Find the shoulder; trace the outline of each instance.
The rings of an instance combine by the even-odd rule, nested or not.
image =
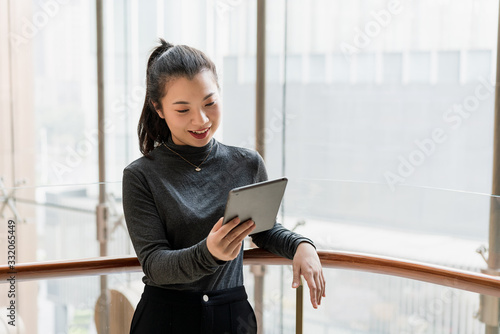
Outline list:
[[[140,182],[139,184],[143,184],[143,185],[147,184],[145,176],[143,172],[142,165],[147,164],[146,157],[142,157],[132,162],[126,167],[124,168],[123,173],[122,186],[124,187],[133,183]]]
[[[219,146],[221,151],[221,154],[224,154],[229,156],[233,158],[243,158],[243,159],[257,163],[262,160],[261,155],[260,157],[259,153],[254,150],[246,148],[234,146],[223,144],[219,142]]]
[[[245,170],[251,173],[253,182],[257,182],[264,181],[267,177],[267,173],[264,161],[263,159],[257,151],[251,149],[239,147],[220,144],[220,148],[221,154],[227,155],[227,161],[229,161],[228,170]]]
[[[124,168],[124,174],[126,173],[137,174],[146,167],[150,164],[149,159],[143,156],[130,163],[129,165]]]
[[[127,175],[134,175],[139,178],[144,176],[150,174],[150,172],[156,168],[160,162],[161,158],[160,153],[158,148],[151,152],[149,157],[143,156],[133,161],[127,166],[125,167],[123,172],[125,177]]]

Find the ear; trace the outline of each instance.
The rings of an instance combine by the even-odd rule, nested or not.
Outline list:
[[[153,107],[154,105],[155,110],[158,114],[160,118],[164,119],[164,117],[163,112],[158,104],[159,103],[153,102],[152,101]]]

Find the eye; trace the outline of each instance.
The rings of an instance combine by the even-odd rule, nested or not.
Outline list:
[[[214,101],[212,102],[205,105],[207,107],[209,107],[215,105],[216,101]]]
[[[185,113],[189,111],[189,109],[185,109],[183,110],[175,110],[180,113]]]

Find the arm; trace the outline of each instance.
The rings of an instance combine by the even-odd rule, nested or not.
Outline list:
[[[311,244],[314,248],[314,243],[309,239],[302,236],[287,229],[277,222],[272,229],[251,235],[253,242],[259,247],[286,258],[291,259],[294,257],[296,250],[300,243],[305,242]],[[257,154],[256,161],[256,173],[254,179],[254,183],[266,181],[268,180],[267,171],[263,160],[261,156]]]
[[[321,298],[326,297],[325,288],[325,281],[322,269],[322,266],[318,256],[316,250],[311,244],[304,242],[299,245],[293,259],[293,278],[292,287],[297,288],[300,284],[300,276],[302,275],[305,279],[310,290],[310,297],[311,303],[315,309],[321,304]]]
[[[171,249],[166,232],[167,226],[161,219],[158,213],[153,196],[145,180],[141,181],[131,170],[125,170],[123,177],[123,201],[124,213],[130,237],[144,273],[150,280],[159,285],[166,284],[190,283],[214,272],[223,263],[216,261],[208,249],[206,239],[188,248],[176,250]]]
[[[272,229],[251,235],[253,242],[259,247],[286,258],[293,259],[294,256],[299,245],[303,242],[309,243],[314,249],[314,245],[311,240],[289,230],[278,223],[276,223]]]
[[[300,283],[300,276],[304,277],[309,287],[311,303],[315,309],[321,304],[321,298],[326,296],[325,291],[325,281],[320,260],[318,256],[313,242],[309,239],[286,229],[282,225],[275,223],[274,227],[270,230],[252,235],[252,239],[256,245],[273,253],[293,260],[293,278],[292,287],[297,288]],[[256,178],[255,182],[262,182],[268,179],[267,172],[262,158],[259,156]]]

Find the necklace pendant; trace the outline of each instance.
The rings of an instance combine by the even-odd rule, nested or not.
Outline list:
[[[202,170],[200,169],[202,168],[198,167],[194,170],[198,172]]]

